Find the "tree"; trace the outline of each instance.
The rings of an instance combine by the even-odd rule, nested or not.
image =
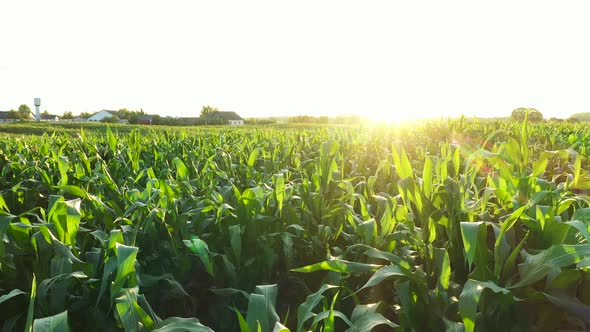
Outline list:
[[[543,120],[543,116],[542,113],[534,108],[525,108],[521,107],[514,110],[512,112],[511,116],[512,120],[518,121],[522,121],[524,120],[527,113],[528,113],[528,121],[531,122],[539,122]]]
[[[102,119],[101,122],[106,123],[118,123],[119,119],[119,117],[115,115],[116,116],[112,116],[108,117]]]
[[[8,112],[7,117],[9,119],[21,119],[20,114],[16,111],[13,109],[12,109]]]
[[[18,111],[19,114],[21,119],[29,119],[31,116],[31,110],[28,105],[24,104],[23,104],[19,106]]]
[[[205,117],[212,113],[219,112],[218,108],[209,106],[203,106],[201,112],[200,117]]]
[[[137,113],[131,113],[128,117],[128,123],[131,124],[137,124],[139,121],[139,114]]]
[[[83,118],[87,118],[86,119],[91,117],[93,115],[87,112],[83,112],[81,113],[80,113],[79,117]]]
[[[64,113],[62,117],[62,119],[74,119],[74,117],[72,113],[73,112],[68,111],[64,112]]]
[[[133,112],[131,112],[125,108],[123,108],[118,110],[118,116],[122,119],[128,119],[129,115]]]

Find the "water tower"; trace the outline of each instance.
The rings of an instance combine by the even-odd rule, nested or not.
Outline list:
[[[40,98],[34,98],[34,103],[36,110],[36,121],[39,122],[40,120],[40,112],[39,108],[41,104],[41,102]]]

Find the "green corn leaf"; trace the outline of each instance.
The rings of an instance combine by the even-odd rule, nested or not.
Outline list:
[[[117,151],[117,140],[113,133],[112,132],[110,126],[107,126],[106,132],[107,140],[108,145],[111,151],[114,153]]]
[[[177,172],[177,179],[185,181],[188,180],[190,174],[189,170],[181,159],[177,157],[176,156],[173,160],[173,164],[175,165]]]
[[[473,264],[476,252],[478,241],[478,234],[481,227],[485,227],[484,222],[460,222],[461,231],[461,235],[463,240],[465,254],[468,263],[471,268]]]
[[[59,186],[63,186],[68,185],[68,177],[67,173],[69,169],[69,162],[68,158],[64,156],[60,156],[58,160],[58,168],[60,175],[60,180],[58,184]]]
[[[398,325],[392,322],[380,314],[376,312],[379,306],[379,303],[372,303],[374,304],[362,305],[356,305],[351,316],[352,325],[344,332],[354,332],[371,331],[375,327],[381,325],[386,325],[392,328],[398,327]]]
[[[373,271],[381,267],[382,265],[369,264],[353,262],[348,261],[335,258],[333,259],[294,269],[290,271],[308,273],[322,270],[333,271],[343,273],[361,273],[366,272]]]
[[[308,296],[307,297],[304,303],[300,304],[297,310],[297,327],[296,331],[299,332],[303,331],[303,326],[306,321],[315,316],[315,313],[313,313],[313,309],[317,306],[324,297],[322,294],[329,289],[337,287],[331,285],[323,284],[318,291]]]
[[[12,291],[5,295],[0,296],[0,303],[2,303],[16,296],[26,294],[28,293],[22,291],[18,289],[13,289]]]
[[[506,260],[502,269],[502,273],[501,274],[503,278],[504,279],[508,278],[513,272],[515,270],[516,266],[516,261],[520,252],[521,251],[529,236],[530,232],[527,232],[520,242],[519,243],[513,250]]]
[[[161,287],[163,281],[167,286],[162,288],[166,289],[168,296],[175,297],[181,297],[185,296],[188,297],[190,296],[185,290],[181,284],[177,281],[171,273],[166,273],[159,276],[153,276],[146,274],[141,274],[141,286],[147,288],[157,287]]]
[[[394,328],[398,327],[398,325],[392,322],[379,313],[370,313],[365,315],[357,320],[353,321],[353,325],[348,328],[345,332],[357,332],[370,331],[377,326],[382,325],[386,325],[393,329]]]
[[[210,254],[209,249],[206,242],[200,239],[196,236],[192,236],[190,240],[183,240],[184,245],[194,254],[199,258],[205,267],[207,272],[212,276],[214,275],[213,267],[213,263]]]
[[[582,244],[580,245],[554,245],[538,254],[534,255],[528,255],[524,263],[518,265],[519,271],[520,281],[509,288],[517,288],[529,285],[544,278],[551,273],[559,271],[563,267],[575,264],[590,255],[590,244]]]
[[[70,331],[68,323],[68,314],[66,310],[56,315],[39,319],[35,319],[33,325],[33,331],[38,332],[65,332]]]
[[[463,332],[465,331],[464,324],[459,322],[451,321],[445,318],[443,318],[443,321],[445,325],[445,332]]]
[[[264,322],[261,322],[261,325],[268,326],[269,328],[275,325],[275,323],[279,321],[279,317],[275,309],[278,292],[278,286],[275,284],[271,285],[260,285],[256,286],[255,291],[256,295],[257,294],[263,295],[266,311],[268,321],[266,325]]]
[[[198,319],[194,318],[188,318],[172,317],[164,320],[156,326],[156,328],[151,332],[175,332],[179,331],[194,332],[213,332],[212,329],[200,323]]]
[[[339,295],[340,291],[339,291],[333,296],[329,312],[328,310],[329,314],[327,318],[324,322],[324,332],[334,332],[335,326],[335,314],[334,307]]]
[[[239,225],[233,225],[228,227],[228,229],[230,237],[230,241],[232,250],[236,259],[236,261],[238,264],[241,260],[242,243],[241,226]]]
[[[459,299],[459,314],[461,315],[465,328],[466,332],[473,332],[475,328],[475,317],[477,313],[479,300],[484,289],[489,289],[496,293],[500,293],[508,295],[511,294],[510,290],[498,286],[492,282],[485,282],[469,279],[465,285]]]
[[[572,220],[578,220],[586,224],[590,224],[590,208],[580,208],[576,209],[572,217]]]
[[[433,190],[433,166],[432,159],[428,157],[424,159],[423,177],[422,182],[422,188],[424,195],[428,198],[430,198],[432,194]]]
[[[135,294],[131,293],[129,289],[122,289],[121,295],[115,299],[116,305],[116,310],[120,323],[124,326],[125,331],[138,332],[140,331],[140,327],[141,319],[139,314],[135,309]]]
[[[128,277],[135,273],[135,266],[136,258],[138,251],[138,247],[127,246],[116,242],[117,264],[117,270],[114,283],[111,288],[111,298],[119,296],[119,292],[126,283],[131,287],[135,286],[136,284],[135,280],[131,279],[130,281]]]
[[[267,308],[267,304],[264,295],[258,294],[250,294],[249,298],[247,314],[246,319],[250,331],[257,330],[259,325],[261,326],[263,331],[269,331],[269,314]]]
[[[99,289],[99,293],[97,298],[96,305],[97,307],[100,300],[104,294],[110,281],[110,276],[117,268],[117,261],[115,257],[109,257],[104,265],[103,271],[103,275],[101,281],[101,285]]]
[[[2,195],[0,195],[0,211],[2,211],[6,213],[10,213],[8,206],[5,201]]]
[[[568,222],[564,222],[564,224],[568,225],[577,230],[584,238],[587,242],[590,242],[590,234],[588,231],[588,226],[582,222],[578,220],[573,220]]]
[[[272,332],[290,332],[290,330],[286,327],[280,323],[278,322],[277,322],[274,327]]]
[[[27,332],[32,332],[33,326],[34,311],[36,296],[36,290],[37,286],[36,281],[36,277],[34,273],[33,275],[31,289],[29,305],[28,306],[27,317],[24,331]]]
[[[578,298],[572,297],[551,295],[547,293],[542,293],[549,301],[555,305],[576,316],[583,321],[586,325],[590,325],[590,306],[581,302]]]
[[[331,313],[335,318],[336,316],[346,323],[349,327],[352,326],[352,323],[345,314],[340,311],[334,310],[331,312],[330,310],[326,310],[321,312],[316,315],[313,321],[312,326],[314,326],[319,322],[326,319],[330,318]]]
[[[398,153],[398,148],[394,145],[392,148],[392,155],[397,174],[399,175],[400,179],[403,179],[413,177],[413,172],[410,161],[404,148],[402,146],[400,151]]]
[[[239,310],[234,307],[233,309],[237,316],[241,332],[251,332],[250,328],[249,328],[248,324]]]
[[[52,186],[52,188],[60,190],[71,195],[81,197],[79,198],[84,198],[89,199],[89,196],[87,192],[82,188],[78,186],[72,185],[63,185],[59,186]]]
[[[281,172],[281,174],[277,174],[273,175],[274,185],[275,189],[274,190],[279,212],[279,214],[282,214],[283,206],[283,202],[285,195],[285,189],[284,176]]]
[[[252,167],[253,167],[261,151],[260,148],[255,148],[251,152],[247,162],[247,166]]]
[[[511,229],[520,218],[528,207],[526,204],[515,211],[502,223],[500,231],[496,239],[494,246],[494,262],[495,264],[494,269],[494,273],[498,278],[503,262],[503,260],[501,248],[502,242],[506,233]]]
[[[380,283],[384,280],[390,277],[409,277],[399,266],[395,265],[390,265],[381,268],[374,273],[371,277],[357,292],[366,288],[374,286]]]
[[[329,332],[329,331],[333,332],[335,329],[335,316],[341,319],[349,326],[353,325],[352,324],[346,315],[341,312],[333,309],[336,303],[340,292],[338,291],[332,299],[331,305],[329,310],[326,310],[316,315],[313,321],[312,326],[314,326],[321,321],[324,321],[324,331]]]
[[[216,294],[222,296],[232,296],[238,294],[242,295],[245,299],[249,299],[249,294],[246,292],[239,289],[231,288],[225,288],[213,289],[213,288],[209,290]]]
[[[448,289],[451,276],[451,269],[449,255],[447,250],[440,248],[434,248],[434,261],[436,274],[438,275],[438,280],[437,287],[439,287],[439,290],[444,290]]]

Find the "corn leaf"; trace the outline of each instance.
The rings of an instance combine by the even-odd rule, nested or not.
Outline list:
[[[360,273],[364,272],[373,271],[381,267],[382,265],[369,264],[353,262],[348,261],[336,258],[333,259],[298,268],[290,270],[296,272],[303,272],[307,273],[312,272],[323,270],[332,271],[343,273]]]
[[[511,294],[510,290],[498,286],[492,282],[485,282],[469,279],[465,285],[459,299],[459,314],[461,315],[465,328],[466,332],[473,332],[475,328],[475,319],[478,308],[478,304],[482,293],[484,289],[489,289],[494,292],[508,295]]]
[[[518,265],[520,281],[509,288],[516,288],[529,285],[544,278],[552,272],[558,272],[563,267],[569,266],[577,263],[590,255],[590,244],[582,244],[580,245],[554,245],[538,254],[534,255],[526,255],[526,261]]]
[[[33,330],[36,332],[65,332],[70,331],[68,323],[68,311],[64,311],[56,315],[39,319],[35,319],[33,325]]]
[[[213,332],[212,329],[200,323],[198,319],[194,318],[188,318],[172,317],[164,320],[159,324],[156,327],[152,332],[174,332],[178,331],[195,332]]]

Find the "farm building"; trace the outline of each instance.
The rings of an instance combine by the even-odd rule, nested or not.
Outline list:
[[[10,112],[8,111],[0,111],[0,122],[11,122],[16,121],[19,119],[12,118],[9,116]]]
[[[60,121],[59,116],[51,114],[43,113],[44,114],[40,114],[41,118],[40,120],[44,122],[55,122]]]
[[[211,124],[227,124],[231,126],[239,126],[244,125],[244,119],[239,116],[236,112],[224,112],[218,111],[207,114],[204,118],[204,122]]]
[[[114,111],[103,110],[93,115],[87,119],[87,121],[92,122],[101,122],[103,119],[111,117],[116,115],[116,112]]]
[[[137,124],[147,125],[151,125],[153,120],[153,115],[139,115],[138,117]]]

